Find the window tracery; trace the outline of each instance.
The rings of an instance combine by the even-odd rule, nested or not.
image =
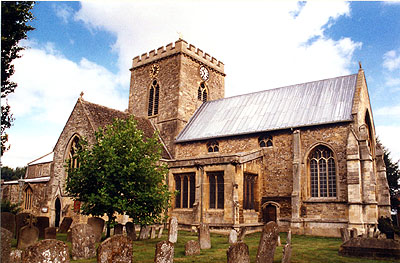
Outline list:
[[[259,136],[258,142],[259,140],[259,146],[262,147],[272,147],[273,145],[273,139],[271,135],[264,135],[260,137]]]
[[[223,209],[224,207],[224,176],[223,172],[209,172],[211,173],[207,173],[207,174],[209,178],[209,208],[214,209]]]
[[[208,98],[208,90],[206,84],[203,82],[202,82],[199,87],[198,90],[198,100],[203,101],[201,102],[206,102]]]
[[[195,200],[195,173],[185,173],[183,174],[176,174],[174,175],[175,183],[175,189],[177,192],[177,194],[175,198],[175,208],[193,208],[193,207]]]
[[[207,144],[207,148],[208,152],[219,152],[219,143],[216,141],[212,141],[208,143]]]
[[[158,114],[159,106],[159,91],[160,89],[159,84],[158,84],[156,79],[154,79],[150,87],[149,92],[148,112],[148,116],[153,116]]]
[[[26,210],[30,210],[32,207],[33,191],[31,187],[29,185],[27,188],[26,186],[25,192],[24,207]]]

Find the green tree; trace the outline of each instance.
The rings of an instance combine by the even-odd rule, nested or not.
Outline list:
[[[144,225],[162,221],[165,212],[168,207],[171,194],[164,180],[167,172],[166,166],[160,163],[162,147],[156,134],[150,138],[146,138],[141,130],[137,128],[137,122],[132,117],[127,120],[115,119],[112,124],[96,132],[96,142],[91,147],[85,139],[81,139],[76,154],[73,158],[78,160],[79,164],[77,168],[65,165],[68,173],[66,189],[69,195],[75,200],[82,202],[81,213],[85,215],[101,216],[108,215],[107,227],[107,236],[109,236],[109,228],[115,223],[116,213],[129,215],[135,224]],[[67,164],[72,163],[67,160]]]
[[[1,156],[9,147],[5,146],[8,140],[8,134],[4,131],[9,128],[10,128],[14,119],[10,111],[10,107],[8,104],[6,99],[7,95],[13,92],[17,86],[17,84],[9,79],[14,73],[14,66],[12,63],[13,60],[22,56],[18,53],[26,48],[19,46],[19,41],[27,38],[27,33],[35,28],[26,24],[34,19],[33,14],[29,11],[34,7],[34,2],[22,1],[17,1],[13,2],[9,1],[2,1],[1,4],[1,97],[2,101],[1,110],[2,115],[1,118]]]
[[[17,180],[21,178],[24,178],[26,171],[26,167],[18,167],[14,169],[7,166],[3,166],[5,167],[1,167],[1,179],[6,180],[4,181]]]
[[[387,181],[388,181],[390,195],[391,201],[391,208],[393,211],[397,211],[397,208],[400,204],[399,200],[398,199],[400,191],[400,184],[399,186],[400,175],[399,160],[396,162],[392,161],[392,159],[390,155],[390,151],[385,147],[382,147],[384,152],[384,161],[386,168]]]

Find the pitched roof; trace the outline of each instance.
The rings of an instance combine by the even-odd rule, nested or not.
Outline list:
[[[351,113],[357,78],[357,74],[316,81],[257,92],[203,103],[201,107],[194,114],[185,127],[177,137],[175,142],[181,142],[199,140],[245,134],[275,130],[332,123],[348,121],[352,120]]]

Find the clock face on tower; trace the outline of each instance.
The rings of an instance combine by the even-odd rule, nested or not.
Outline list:
[[[153,77],[152,78],[157,76],[158,73],[160,68],[158,64],[154,64],[150,69],[149,75],[151,76],[149,77]]]
[[[209,78],[209,73],[208,69],[204,66],[202,65],[200,68],[199,72],[201,77],[204,81],[207,81]]]

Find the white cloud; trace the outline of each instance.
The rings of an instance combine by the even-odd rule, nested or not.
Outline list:
[[[383,57],[384,61],[383,62],[383,67],[389,70],[390,71],[392,71],[400,68],[400,54],[397,55],[397,53],[395,50],[391,50],[387,52],[386,52]]]
[[[400,140],[398,139],[400,132],[400,127],[398,126],[378,126],[376,127],[377,135],[383,145],[384,146],[389,149],[391,153],[392,161],[396,162],[396,161],[400,160]]]
[[[53,8],[55,11],[56,16],[60,18],[65,24],[69,22],[69,21],[73,15],[73,9],[70,7],[64,4],[56,4],[58,5],[53,5]]]

